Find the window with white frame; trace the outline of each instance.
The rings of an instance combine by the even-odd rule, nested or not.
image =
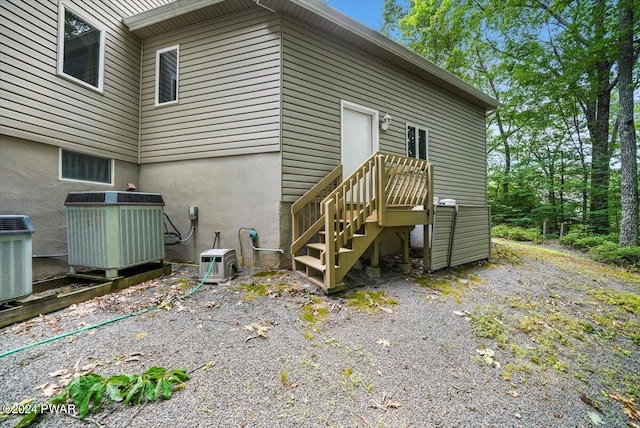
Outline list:
[[[83,85],[102,91],[103,85],[104,51],[105,39],[105,32],[76,12],[71,10],[65,5],[61,3],[59,21],[58,73],[63,76]]]
[[[428,160],[428,131],[426,127],[407,123],[406,127],[407,133],[407,156],[424,160]]]
[[[179,47],[173,46],[156,51],[156,105],[160,105],[178,102],[178,97]]]
[[[64,180],[88,182],[102,184],[113,185],[113,159],[106,158],[62,149],[60,149],[60,179]]]

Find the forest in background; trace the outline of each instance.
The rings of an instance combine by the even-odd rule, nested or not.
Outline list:
[[[639,90],[640,72],[638,57],[640,50],[640,1],[626,0],[385,0],[382,33],[497,99],[501,107],[488,115],[488,194],[494,224],[540,229],[545,220],[550,233],[557,232],[563,223],[584,236],[601,235],[618,242],[620,247],[638,246],[638,130],[635,124],[640,122]]]

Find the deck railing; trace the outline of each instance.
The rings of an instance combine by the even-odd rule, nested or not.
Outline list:
[[[323,228],[324,222],[321,216],[321,202],[334,190],[339,186],[342,181],[342,164],[333,170],[324,178],[314,186],[292,205],[291,209],[292,217],[292,244],[291,249],[293,257]]]
[[[417,205],[425,205],[425,209],[429,209],[428,196],[433,194],[432,186],[433,182],[432,177],[432,167],[427,161],[408,157],[388,154],[384,153],[381,166],[385,175],[383,179],[385,183],[385,207],[413,207]]]

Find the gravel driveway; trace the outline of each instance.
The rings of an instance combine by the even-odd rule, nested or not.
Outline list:
[[[109,403],[83,420],[64,414],[44,415],[37,426],[56,427],[214,427],[219,426],[282,427],[535,427],[640,426],[640,330],[640,276],[541,246],[532,246],[496,240],[492,261],[426,275],[421,272],[417,258],[410,274],[394,272],[394,261],[389,259],[381,279],[370,279],[358,268],[348,276],[349,291],[327,297],[295,273],[246,271],[226,285],[203,285],[192,296],[166,304],[198,284],[196,266],[175,265],[171,275],[0,330],[0,353],[156,304],[161,308],[18,352],[0,359],[0,404],[6,405],[30,398],[42,403],[76,375],[91,370],[104,376],[140,373],[152,366],[187,369],[191,377],[170,399],[137,406]],[[20,419],[14,415],[0,420],[2,426],[14,426]]]

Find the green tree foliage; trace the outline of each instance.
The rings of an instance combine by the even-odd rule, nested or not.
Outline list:
[[[618,81],[619,23],[618,5],[626,4],[637,14],[638,2],[553,0],[385,0],[383,31],[404,45],[480,88],[500,102],[500,108],[491,114],[488,127],[489,197],[496,221],[522,226],[535,225],[547,219],[553,228],[566,221],[586,223],[593,232],[606,234],[617,227],[619,219],[619,181],[611,179],[620,163],[618,148],[618,99],[614,90]],[[634,73],[633,89],[638,86],[638,61],[632,66]],[[637,56],[639,40],[631,40]],[[634,34],[638,34],[638,23],[633,21]]]

